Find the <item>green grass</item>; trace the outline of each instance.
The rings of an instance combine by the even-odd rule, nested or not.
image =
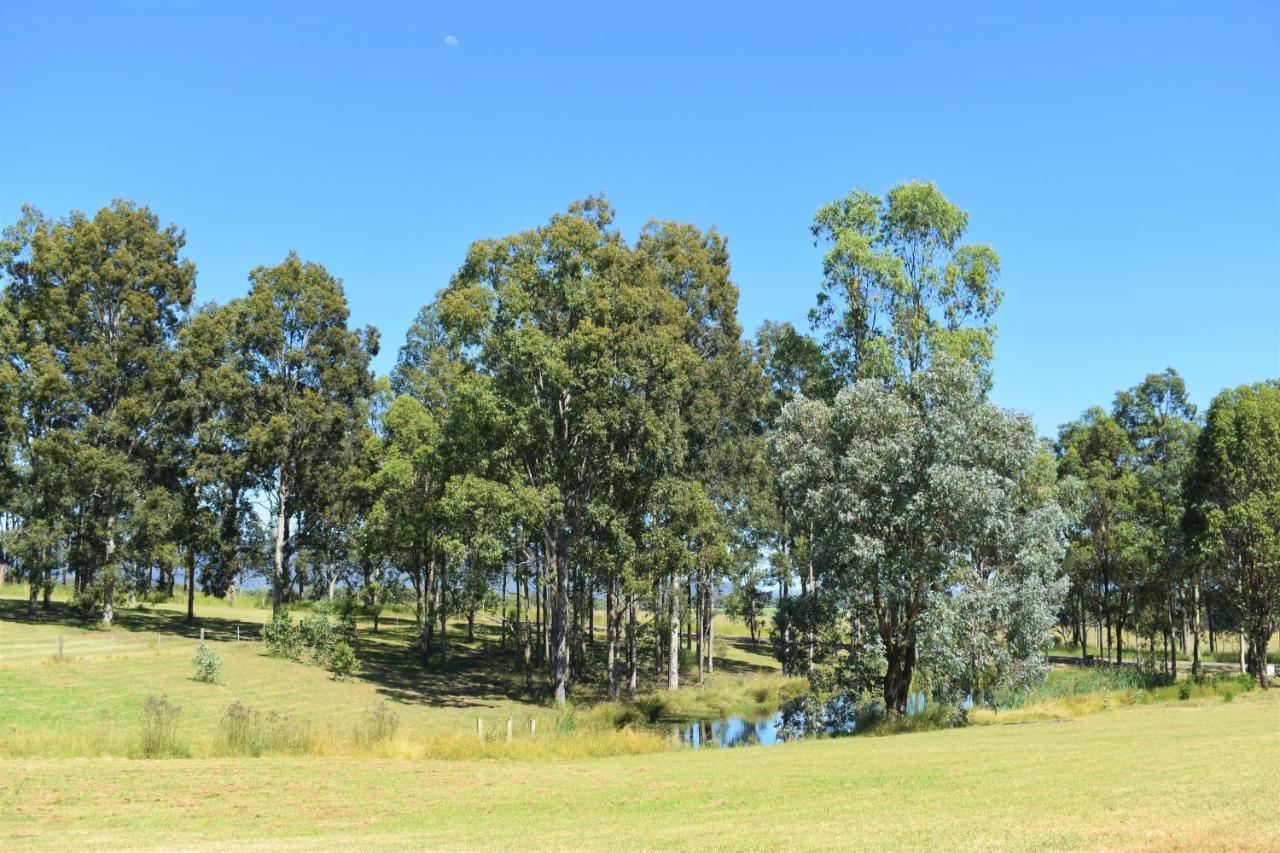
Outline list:
[[[292,848],[611,849],[1100,849],[1275,849],[1280,842],[1275,783],[1280,757],[1280,693],[1256,691],[1232,703],[1212,702],[1149,706],[1101,713],[1067,723],[982,727],[881,738],[857,738],[738,750],[685,751],[586,761],[518,762],[313,759],[116,760],[0,759],[0,845],[27,849],[288,846]]]
[[[356,646],[364,666],[356,678],[338,681],[318,667],[268,657],[258,642],[234,642],[236,624],[247,637],[270,613],[242,598],[236,607],[199,599],[196,625],[186,625],[184,601],[122,609],[113,632],[79,623],[62,603],[27,624],[23,601],[0,597],[0,848],[244,846],[399,848],[974,848],[1273,848],[1280,840],[1273,783],[1280,768],[1280,692],[1247,691],[1230,680],[1160,686],[1139,682],[1136,670],[1061,668],[999,715],[975,710],[969,729],[817,741],[766,748],[695,752],[677,749],[650,722],[764,712],[804,688],[803,680],[782,678],[764,647],[724,631],[717,640],[717,673],[674,694],[657,690],[654,672],[635,702],[600,703],[599,642],[592,651],[597,677],[580,686],[568,711],[553,710],[541,689],[527,694],[513,657],[496,653],[497,630],[486,621],[469,644],[462,623],[452,625],[450,661],[425,670],[411,661],[411,625],[391,617],[376,634],[362,621]],[[181,708],[170,737],[143,743],[143,703],[156,695]],[[196,682],[192,660],[202,625],[226,672],[221,685]],[[253,723],[233,734],[225,727],[226,707],[236,702]],[[53,658],[57,636],[64,637],[64,662]],[[141,759],[144,752],[182,757]]]
[[[356,678],[337,680],[318,667],[269,657],[253,638],[270,611],[241,598],[236,607],[198,598],[195,624],[185,623],[185,602],[175,601],[119,609],[115,629],[107,631],[77,619],[60,590],[50,611],[40,610],[38,622],[26,622],[21,588],[11,587],[0,607],[0,756],[126,756],[138,754],[144,701],[161,696],[181,708],[176,732],[183,754],[208,757],[227,753],[221,726],[228,706],[236,702],[287,727],[290,736],[273,740],[303,754],[529,758],[627,754],[671,748],[655,731],[617,731],[628,722],[647,723],[649,715],[623,703],[596,704],[601,697],[601,642],[591,648],[594,679],[577,686],[568,713],[549,706],[540,674],[534,692],[528,692],[513,654],[500,654],[496,624],[477,621],[475,642],[467,642],[464,622],[451,625],[449,660],[423,670],[412,653],[412,624],[400,617],[383,618],[381,632],[362,620],[355,649],[363,664]],[[660,703],[662,720],[768,710],[799,689],[797,679],[782,679],[775,663],[746,641],[726,637],[717,642],[717,672],[704,683],[656,698],[651,666],[643,670],[646,708]],[[363,719],[384,701],[399,720],[398,735],[392,743],[362,744],[358,733]],[[197,683],[192,662],[203,627],[208,645],[222,660],[224,675],[220,684]],[[57,660],[58,637],[63,638],[63,660]],[[513,726],[512,742],[505,740],[508,718]],[[235,642],[237,625],[245,641]]]

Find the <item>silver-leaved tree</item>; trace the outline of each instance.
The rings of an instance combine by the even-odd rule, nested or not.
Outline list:
[[[985,399],[982,380],[969,365],[941,356],[903,382],[890,384],[878,378],[860,379],[839,393],[832,405],[800,397],[785,407],[770,443],[772,460],[797,520],[809,532],[821,601],[812,603],[821,636],[813,678],[855,693],[880,691],[889,714],[905,714],[912,678],[919,675],[936,697],[954,699],[971,693],[979,702],[1000,688],[1028,683],[1044,675],[1043,651],[1065,590],[1059,569],[1066,519],[1054,495],[1053,470],[1028,418],[1001,410]]]

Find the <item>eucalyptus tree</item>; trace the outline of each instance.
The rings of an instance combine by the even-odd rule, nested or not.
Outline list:
[[[805,532],[795,530],[795,510],[788,504],[787,493],[779,484],[775,467],[769,462],[765,445],[759,448],[760,474],[755,478],[756,488],[751,495],[751,525],[762,551],[767,552],[779,596],[779,605],[773,613],[775,653],[788,672],[793,671],[798,658],[793,636],[797,621],[805,635],[805,659],[807,664],[817,636],[816,626],[804,623],[814,615],[816,603],[811,596],[806,605],[801,603],[798,621],[789,597],[793,575],[800,570],[805,592],[812,590],[810,572],[803,571],[811,565]],[[815,339],[798,331],[790,324],[765,321],[757,332],[755,342],[756,358],[767,384],[760,414],[760,431],[765,435],[775,428],[783,407],[799,397],[831,403],[840,385],[829,355]]]
[[[1106,633],[1105,648],[1108,656],[1114,644],[1117,663],[1123,660],[1124,631],[1131,627],[1138,595],[1146,582],[1151,534],[1138,509],[1141,489],[1136,451],[1128,433],[1104,410],[1093,406],[1080,419],[1061,427],[1057,444],[1060,475],[1074,478],[1080,486],[1078,513],[1072,528],[1066,564],[1073,583],[1073,613],[1079,621],[1082,656],[1086,654],[1087,615],[1091,598],[1099,612],[1098,643],[1100,655],[1104,646],[1103,629]]]
[[[1200,594],[1199,563],[1189,558],[1183,520],[1185,502],[1184,488],[1194,455],[1197,431],[1196,408],[1188,399],[1184,381],[1173,368],[1146,376],[1143,382],[1115,396],[1113,416],[1128,434],[1137,468],[1138,491],[1134,508],[1138,523],[1144,527],[1150,548],[1142,561],[1149,566],[1150,584],[1161,613],[1170,671],[1176,675],[1175,613],[1190,611],[1192,624],[1192,672],[1199,673]]]
[[[21,223],[8,233],[6,289],[23,335],[14,355],[41,374],[28,386],[28,407],[44,440],[50,427],[63,432],[65,482],[73,484],[81,527],[86,591],[100,604],[102,622],[112,623],[114,594],[122,567],[122,543],[128,542],[135,513],[148,490],[144,469],[178,389],[173,354],[175,336],[191,303],[196,267],[182,256],[186,236],[174,225],[163,226],[150,209],[119,200],[90,218],[79,212],[55,222],[28,208]],[[30,472],[36,492],[44,492],[49,474],[37,445],[28,443]],[[47,528],[55,511],[47,502],[33,510],[32,524]],[[39,548],[47,561],[52,543],[46,530]],[[58,410],[55,422],[39,423],[50,410]],[[57,401],[44,396],[56,388]]]
[[[292,524],[304,513],[309,482],[318,475],[331,449],[365,420],[365,410],[374,385],[368,362],[378,349],[377,331],[369,327],[361,331],[348,328],[348,309],[341,283],[318,264],[303,261],[292,251],[280,265],[252,270],[248,295],[232,304],[237,365],[252,390],[243,431],[246,452],[257,487],[267,495],[274,520],[273,569],[273,612],[278,612],[291,582],[290,559],[298,544]]]
[[[857,378],[908,376],[927,365],[935,353],[945,352],[969,362],[982,372],[992,356],[995,328],[991,319],[1003,296],[997,285],[1001,261],[991,246],[961,243],[968,224],[968,214],[945,198],[932,182],[911,181],[894,187],[883,197],[859,189],[818,210],[810,229],[817,243],[825,247],[822,287],[810,318],[815,328],[825,333],[825,343],[837,375],[846,383]]]
[[[1266,668],[1267,645],[1280,620],[1280,380],[1270,380],[1223,391],[1212,400],[1197,444],[1189,491],[1193,518],[1190,526],[1205,557],[1213,562],[1232,601],[1239,610],[1241,626],[1248,643],[1247,669],[1265,687],[1270,686]]]
[[[550,573],[551,671],[554,698],[564,703],[570,679],[571,578],[580,565],[573,549],[591,533],[587,510],[598,487],[594,465],[610,448],[610,425],[631,380],[618,366],[620,359],[644,365],[649,387],[669,392],[687,377],[694,356],[684,340],[681,306],[657,284],[653,269],[612,229],[613,211],[601,198],[587,198],[539,227],[504,238],[480,241],[471,245],[465,261],[438,299],[439,313],[449,335],[475,354],[476,368],[490,379],[507,418],[508,442],[514,465],[528,487],[550,499],[539,535],[542,554]]]
[[[643,229],[636,248],[656,274],[660,286],[684,305],[684,341],[698,358],[691,365],[679,411],[685,448],[681,476],[701,483],[718,516],[720,528],[726,535],[721,545],[698,555],[698,568],[690,583],[696,624],[699,674],[714,667],[713,636],[714,593],[733,561],[724,559],[726,547],[744,565],[758,559],[750,533],[751,496],[761,472],[758,463],[763,442],[759,425],[768,385],[753,347],[743,339],[737,316],[738,290],[732,280],[727,240],[714,229],[707,231],[686,223],[652,221]]]
[[[812,523],[814,552],[823,573],[822,590],[837,617],[826,621],[825,631],[841,633],[835,668],[836,683],[851,691],[868,690],[877,682],[889,714],[904,714],[912,677],[919,668],[936,694],[951,697],[1029,681],[1044,672],[1043,652],[1062,592],[1057,566],[1065,520],[1056,502],[1025,485],[1040,452],[1029,418],[1001,411],[984,399],[982,380],[968,367],[945,356],[914,373],[899,390],[876,378],[861,379],[839,393],[833,405],[800,399],[785,406],[770,445],[781,483],[802,524]]]

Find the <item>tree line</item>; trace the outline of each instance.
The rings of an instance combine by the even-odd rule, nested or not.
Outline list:
[[[472,243],[455,275],[419,311],[388,377],[374,376],[378,331],[352,327],[342,284],[320,264],[290,255],[249,272],[247,294],[222,305],[198,303],[183,231],[130,201],[55,221],[28,207],[1,242],[2,565],[27,584],[30,618],[65,580],[82,615],[110,624],[120,595],[171,594],[180,568],[191,619],[195,592],[229,596],[255,578],[266,579],[277,614],[296,601],[352,595],[371,610],[402,600],[416,613],[416,653],[425,665],[448,654],[446,620],[494,611],[530,686],[541,671],[558,702],[583,678],[599,679],[610,697],[637,690],[643,660],[669,689],[713,669],[716,610],[742,615],[755,638],[767,621],[773,650],[787,671],[807,674],[818,688],[877,693],[891,713],[902,713],[914,678],[942,697],[979,696],[1042,676],[1050,631],[1065,625],[1082,647],[1098,622],[1119,651],[1127,632],[1175,641],[1180,620],[1244,632],[1258,677],[1280,598],[1280,388],[1273,382],[1223,392],[1200,420],[1172,370],[1118,396],[1112,413],[1091,409],[1050,444],[1037,439],[1031,421],[989,402],[1000,259],[991,247],[963,242],[969,216],[928,183],[908,182],[880,196],[858,190],[817,212],[811,232],[825,254],[810,334],[776,322],[743,336],[725,237],[682,222],[652,221],[628,241],[605,198],[587,197],[527,231]]]

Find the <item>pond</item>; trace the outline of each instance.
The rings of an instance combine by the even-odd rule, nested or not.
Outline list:
[[[732,716],[715,719],[705,719],[671,724],[669,729],[672,742],[694,749],[751,746],[768,746],[815,736],[808,729],[803,713],[780,711],[759,717]],[[909,695],[907,703],[907,716],[916,716],[924,711],[928,701],[926,691],[915,691]],[[824,728],[819,734],[853,734],[856,729],[856,721],[848,717],[836,733]],[[972,708],[972,697],[967,697],[963,707]]]

